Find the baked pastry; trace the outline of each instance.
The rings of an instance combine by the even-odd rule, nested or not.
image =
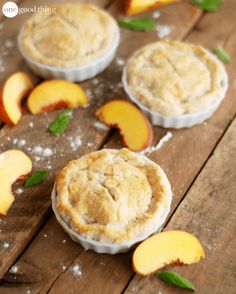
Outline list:
[[[146,237],[158,229],[163,222],[170,205],[171,199],[171,188],[167,178],[163,170],[153,162],[124,148],[120,150],[105,149],[88,154],[77,160],[72,161],[58,174],[55,184],[56,198],[55,207],[57,212],[66,224],[74,231],[86,238],[109,244],[121,244]]]
[[[117,35],[117,25],[114,19],[106,12],[92,5],[86,4],[53,4],[53,8],[56,9],[56,13],[52,15],[36,13],[24,24],[19,37],[19,46],[22,53],[31,60],[47,65],[66,68],[80,66],[91,62],[104,55],[112,45]]]
[[[227,80],[227,75],[222,64],[205,49],[200,46],[182,42],[166,40],[167,41],[159,41],[148,45],[135,52],[128,62],[126,67],[127,83],[130,93],[135,97],[135,99],[147,108],[164,116],[172,117],[204,111],[210,107],[215,100],[224,97],[225,91],[225,80]]]

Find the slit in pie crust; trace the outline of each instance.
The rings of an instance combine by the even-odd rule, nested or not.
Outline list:
[[[124,148],[120,150],[105,149],[88,154],[77,160],[72,161],[58,174],[55,185],[56,189],[56,207],[57,211],[65,223],[67,223],[72,230],[87,238],[106,243],[115,244],[121,244],[138,239],[151,234],[158,228],[158,224],[162,221],[163,214],[169,208],[171,199],[171,188],[168,180],[163,170],[158,165],[142,156],[141,156]]]
[[[222,64],[205,49],[201,46],[177,41],[166,40],[156,42],[148,45],[140,49],[133,54],[127,64],[127,81],[130,92],[136,99],[149,109],[164,116],[171,117],[177,117],[182,115],[206,110],[213,102],[224,95],[225,91],[224,86],[224,82],[227,78],[226,72]]]
[[[36,13],[25,23],[21,31],[19,39],[19,45],[22,52],[27,57],[32,60],[40,63],[57,67],[74,67],[84,65],[89,63],[106,54],[112,45],[113,41],[117,36],[117,26],[115,20],[106,12],[92,5],[86,4],[74,4],[53,4],[52,7],[57,10],[55,14],[44,14]]]

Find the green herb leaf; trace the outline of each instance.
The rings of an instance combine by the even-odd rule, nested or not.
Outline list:
[[[42,171],[38,171],[34,172],[34,174],[29,178],[27,180],[24,185],[24,187],[30,187],[35,185],[42,181],[48,176],[48,172],[46,171],[40,170]]]
[[[223,61],[225,63],[229,63],[230,61],[230,55],[220,46],[216,46],[214,49],[215,52],[219,59]]]
[[[120,19],[118,22],[120,27],[121,27],[134,30],[149,31],[155,29],[156,25],[155,21],[154,20],[150,18],[144,17],[144,18],[126,19]]]
[[[158,277],[162,280],[171,285],[174,286],[187,289],[194,291],[196,291],[196,289],[192,283],[188,280],[176,272],[173,272],[167,271],[165,272],[161,272],[157,273]]]
[[[194,4],[204,10],[209,11],[217,11],[219,9],[223,2],[223,0],[191,0],[193,4]]]
[[[68,109],[64,111],[50,124],[49,131],[54,135],[61,135],[63,132],[64,134],[65,129],[68,127],[69,123],[73,116],[72,115],[73,111],[72,109]]]

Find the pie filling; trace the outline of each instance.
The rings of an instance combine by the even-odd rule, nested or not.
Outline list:
[[[168,209],[170,203],[171,191],[170,185],[164,172],[159,166],[132,152],[127,149],[115,150],[102,149],[104,150],[91,153],[77,160],[71,161],[59,174],[56,181],[56,189],[57,193],[56,204],[57,210],[65,222],[75,231],[86,237],[99,241],[109,243],[119,243],[119,244],[141,238],[145,235],[151,234],[158,226],[166,209]]]
[[[56,14],[52,15],[41,14],[37,13],[28,20],[25,24],[20,35],[19,43],[20,47],[25,55],[33,60],[44,64],[61,67],[72,67],[86,64],[102,56],[107,53],[111,46],[117,33],[117,25],[111,16],[104,11],[92,5],[80,4],[58,4],[53,6],[56,10]]]
[[[172,117],[205,110],[218,98],[224,95],[223,85],[226,75],[224,68],[219,61],[216,61],[203,47],[192,44],[174,41],[160,41],[155,43],[147,45],[136,52],[128,61],[127,68],[128,83],[131,94],[146,107],[163,115]]]

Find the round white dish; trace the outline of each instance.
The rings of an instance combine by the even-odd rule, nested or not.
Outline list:
[[[104,243],[94,240],[87,238],[76,232],[72,230],[66,222],[62,218],[58,212],[56,206],[56,189],[55,184],[51,195],[52,201],[52,208],[55,214],[57,221],[61,225],[65,232],[67,232],[71,239],[78,243],[86,250],[92,250],[98,253],[102,253],[115,254],[124,252],[128,252],[135,244],[140,242],[147,238],[151,235],[161,230],[164,223],[170,210],[170,207],[172,199],[172,194],[170,184],[169,187],[169,198],[167,199],[167,203],[166,207],[162,209],[162,212],[159,223],[156,226],[155,230],[152,231],[138,239],[133,240],[122,244],[112,244]],[[152,161],[142,155],[138,155],[144,158],[148,161]]]
[[[81,82],[94,77],[106,69],[114,59],[120,40],[120,33],[118,25],[116,29],[115,39],[106,54],[89,63],[80,66],[68,68],[58,67],[47,65],[33,60],[28,57],[23,51],[20,46],[21,31],[19,34],[18,37],[18,47],[20,52],[30,69],[36,74],[46,79],[63,79],[74,82]]]
[[[222,82],[222,89],[223,87],[222,95],[216,98],[216,100],[206,109],[198,112],[181,115],[174,117],[168,117],[161,114],[157,112],[153,111],[144,105],[131,93],[127,80],[127,65],[123,68],[122,80],[123,86],[126,93],[132,102],[139,106],[142,111],[150,118],[152,124],[166,128],[173,128],[177,129],[184,128],[188,128],[200,124],[212,116],[219,106],[224,98],[228,88],[228,76],[225,70],[225,76]],[[219,66],[223,67],[223,64],[219,61],[217,57],[210,52],[206,50],[212,59],[219,64]]]

